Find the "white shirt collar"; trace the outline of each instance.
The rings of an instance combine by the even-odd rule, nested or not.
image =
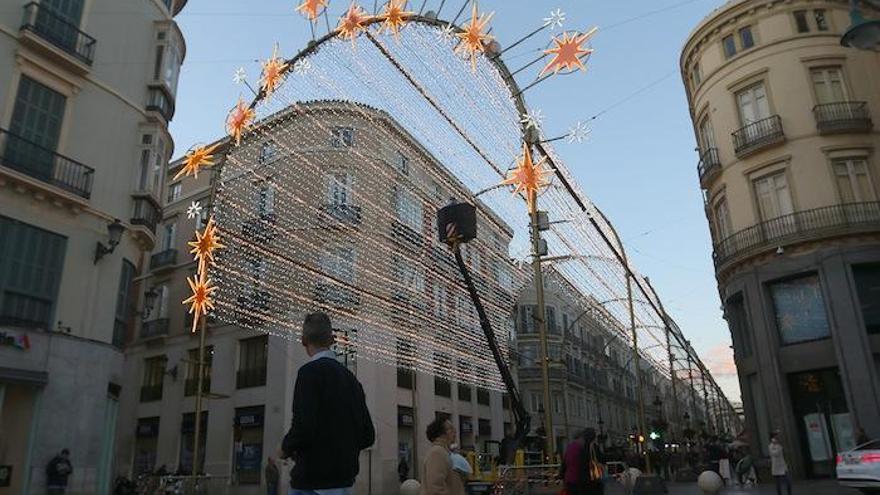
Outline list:
[[[310,358],[308,362],[312,362],[322,358],[336,359],[336,355],[334,351],[326,349],[315,354]]]

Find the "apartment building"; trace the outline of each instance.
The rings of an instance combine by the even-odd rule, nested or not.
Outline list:
[[[705,195],[705,209],[711,232],[719,291],[731,333],[744,404],[744,411],[754,453],[766,455],[769,435],[779,429],[793,471],[800,476],[832,476],[836,453],[852,447],[859,427],[874,439],[880,435],[880,238],[878,134],[874,121],[880,106],[880,54],[841,47],[840,36],[850,25],[846,1],[742,0],[725,3],[701,22],[690,35],[681,54],[681,72],[685,84],[699,152],[698,178]],[[861,2],[866,17],[880,18],[874,2]]]
[[[138,287],[134,281],[144,269],[155,243],[164,170],[174,145],[167,126],[173,115],[178,74],[185,55],[185,43],[173,17],[183,9],[187,0],[10,0],[0,10],[0,154],[0,442],[0,465],[11,466],[9,486],[0,486],[0,494],[45,493],[45,465],[63,448],[69,449],[74,470],[69,482],[68,494],[109,494],[113,468],[114,434],[122,385],[123,347],[132,334]]]
[[[143,285],[153,304],[127,354],[116,454],[122,472],[138,475],[165,466],[170,471],[192,469],[198,335],[190,332],[191,321],[181,301],[189,295],[185,278],[196,271],[186,243],[214,208],[225,247],[213,272],[219,281],[218,307],[209,322],[203,392],[207,398],[202,416],[200,471],[229,479],[231,493],[264,493],[262,470],[269,455],[274,455],[290,425],[294,378],[307,357],[297,338],[306,311],[328,311],[340,336],[337,354],[362,382],[377,433],[377,444],[363,453],[355,493],[395,493],[399,489],[398,464],[404,458],[412,478],[429,446],[423,428],[438,415],[449,417],[458,427],[463,448],[495,453],[509,420],[506,402],[494,383],[473,378],[497,373],[491,358],[473,358],[473,349],[457,349],[453,338],[470,339],[461,346],[484,340],[448,248],[437,240],[435,212],[452,197],[468,198],[468,190],[386,114],[365,106],[332,102],[314,102],[262,122],[215,170],[183,181],[167,181],[158,238]],[[494,323],[504,349],[514,298],[513,269],[506,252],[513,232],[490,211],[478,203],[479,237],[463,249]],[[194,201],[203,209],[191,218],[187,213]],[[182,164],[174,162],[166,173],[171,178]]]

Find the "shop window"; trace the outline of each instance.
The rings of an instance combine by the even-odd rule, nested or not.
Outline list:
[[[736,352],[740,357],[747,358],[752,356],[753,352],[752,339],[748,316],[746,312],[743,294],[739,293],[727,301],[726,314],[732,335]]]
[[[830,330],[818,275],[812,274],[769,284],[777,326],[782,345],[811,341],[830,337]]]
[[[135,435],[135,449],[132,469],[135,476],[142,474],[149,474],[153,473],[156,467],[156,463],[158,448],[158,441],[160,418],[157,417],[138,419]]]
[[[193,451],[195,436],[195,413],[184,413],[182,417],[179,459],[178,465],[184,473],[191,473],[193,466]],[[200,419],[199,458],[197,464],[197,472],[201,473],[204,472],[205,449],[206,445],[208,417],[208,411],[202,411]]]
[[[880,264],[861,264],[853,266],[853,273],[861,311],[866,330],[870,334],[880,334]]]
[[[264,406],[256,406],[258,407],[236,408],[233,431],[234,441],[235,474],[239,484],[246,484],[259,485],[261,481],[263,454]]]

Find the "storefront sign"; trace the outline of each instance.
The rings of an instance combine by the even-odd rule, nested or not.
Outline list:
[[[837,443],[837,452],[847,451],[853,449],[856,445],[851,417],[849,413],[840,413],[831,415],[832,425]]]
[[[260,472],[262,463],[262,444],[243,444],[241,452],[238,457],[239,461],[238,471],[245,471]]]
[[[137,425],[136,436],[138,438],[149,438],[158,437],[159,433],[159,418],[148,418],[139,420]]]
[[[23,350],[30,350],[30,345],[29,338],[27,334],[16,335],[5,332],[0,332],[0,346],[7,347],[11,347]]]

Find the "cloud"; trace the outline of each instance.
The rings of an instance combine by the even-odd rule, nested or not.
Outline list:
[[[737,369],[734,360],[733,352],[726,343],[721,343],[709,349],[703,357],[703,361],[715,378],[728,377],[737,377]]]

